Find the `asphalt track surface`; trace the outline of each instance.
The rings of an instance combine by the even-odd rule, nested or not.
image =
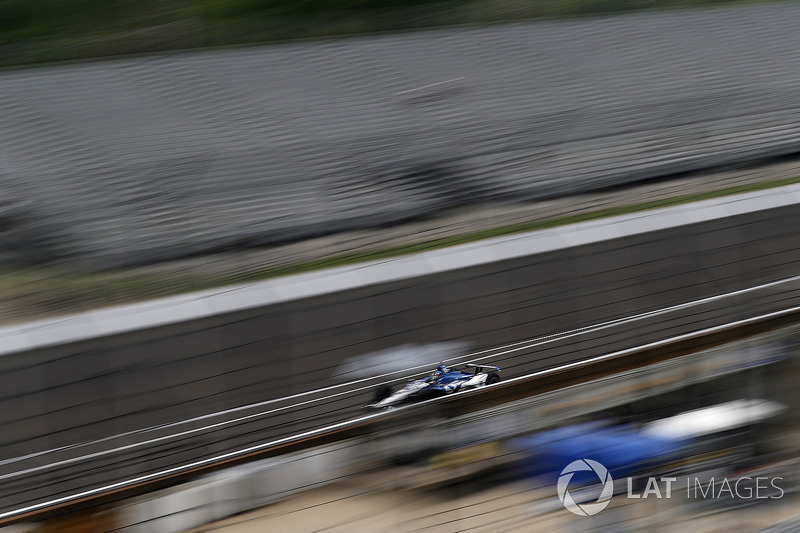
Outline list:
[[[363,406],[370,402],[375,383],[404,382],[408,377],[429,372],[430,368],[415,367],[370,379],[363,379],[214,413],[207,413],[185,420],[49,450],[36,450],[0,461],[0,519],[82,495],[89,495],[123,485],[134,480],[148,480],[166,473],[178,471],[190,464],[199,465],[251,447],[263,448],[282,440],[364,416]],[[447,363],[471,360],[499,366],[506,380],[701,330],[747,319],[800,305],[800,275],[632,315],[610,321],[591,324],[567,331],[556,332],[469,354]]]
[[[4,198],[17,198],[20,251],[80,259],[84,265],[109,266],[156,261],[238,247],[290,241],[311,236],[402,221],[464,203],[527,200],[594,189],[719,164],[796,151],[800,130],[796,67],[800,38],[800,7],[795,3],[504,25],[119,60],[0,72],[0,188]]]

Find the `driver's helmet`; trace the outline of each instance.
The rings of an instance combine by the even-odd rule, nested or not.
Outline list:
[[[431,381],[436,381],[442,377],[450,371],[444,364],[440,364],[434,372],[430,376]]]
[[[434,382],[449,372],[450,372],[450,369],[443,365],[445,364],[439,364],[433,372],[428,379],[428,381]]]

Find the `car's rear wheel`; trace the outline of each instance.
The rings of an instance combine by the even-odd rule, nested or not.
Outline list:
[[[491,385],[499,382],[500,380],[500,376],[496,373],[489,373],[486,382],[487,385]]]
[[[374,399],[374,403],[377,403],[387,398],[392,395],[394,391],[391,386],[385,385],[381,385],[376,388]]]

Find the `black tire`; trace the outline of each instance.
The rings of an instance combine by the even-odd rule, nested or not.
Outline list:
[[[499,374],[493,372],[488,374],[486,382],[486,385],[491,385],[499,382],[500,378]]]
[[[393,394],[393,388],[387,385],[379,385],[376,389],[373,403],[377,403],[387,398]]]

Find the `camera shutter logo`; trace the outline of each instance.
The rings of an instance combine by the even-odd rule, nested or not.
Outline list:
[[[582,459],[572,462],[563,469],[558,479],[557,488],[558,495],[561,502],[569,511],[577,515],[584,516],[589,516],[594,515],[600,512],[609,504],[614,492],[614,485],[612,477],[606,468],[598,462],[590,459]],[[568,486],[573,477],[574,473],[579,471],[592,471],[599,477],[599,482],[603,484],[603,488],[601,493],[596,502],[577,504],[568,490]]]

